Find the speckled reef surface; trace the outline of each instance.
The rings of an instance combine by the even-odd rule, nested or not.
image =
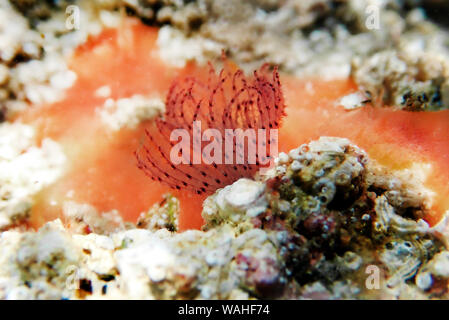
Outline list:
[[[163,57],[171,65],[182,66],[191,59],[201,64],[220,57],[222,50],[244,70],[254,70],[264,62],[279,65],[281,71],[300,77],[319,77],[327,79],[352,77],[361,90],[340,102],[348,109],[358,108],[371,101],[379,106],[419,112],[431,112],[449,108],[449,33],[445,16],[437,13],[449,9],[444,1],[400,1],[260,0],[254,1],[110,0],[53,2],[0,0],[0,299],[412,299],[448,299],[449,271],[449,215],[432,227],[423,220],[428,207],[429,193],[416,175],[398,175],[377,164],[360,148],[345,138],[323,137],[278,156],[275,167],[265,175],[238,181],[217,191],[204,201],[202,215],[205,223],[202,229],[178,233],[179,200],[168,192],[160,202],[144,212],[135,223],[125,222],[116,211],[100,212],[89,203],[64,202],[63,218],[48,222],[36,231],[29,227],[29,213],[34,203],[33,196],[60,176],[66,165],[66,156],[58,143],[48,138],[37,145],[33,126],[12,121],[16,113],[36,105],[58,101],[77,79],[64,60],[79,45],[105,28],[118,26],[122,15],[136,16],[147,24],[160,27],[157,41]],[[97,111],[103,121],[114,130],[134,126],[165,108],[159,98],[136,95],[125,99],[109,100]],[[65,7],[71,4],[79,6],[83,13],[79,30],[67,31]],[[370,20],[369,8],[377,8],[379,21]],[[109,96],[106,87],[98,89],[98,95]]]
[[[288,154],[281,153],[275,168],[261,180],[242,179],[220,190],[205,200],[203,214],[206,223],[202,231],[192,230],[176,234],[179,205],[177,199],[169,195],[161,202],[142,215],[136,226],[108,217],[100,217],[92,206],[68,202],[63,211],[70,222],[64,227],[60,220],[51,221],[36,232],[13,229],[2,232],[0,239],[0,293],[3,298],[18,299],[104,298],[165,299],[237,299],[260,298],[315,299],[382,298],[401,298],[424,299],[430,297],[445,297],[449,273],[449,252],[445,249],[449,236],[445,220],[432,228],[419,217],[424,201],[421,192],[405,187],[411,183],[385,173],[369,160],[364,152],[345,139],[324,137],[299,147]]]

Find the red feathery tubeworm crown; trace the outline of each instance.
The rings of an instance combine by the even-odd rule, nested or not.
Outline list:
[[[270,151],[260,153],[259,144],[268,149],[270,145],[277,142],[277,136],[270,132],[280,127],[281,119],[285,114],[285,106],[278,72],[276,67],[270,75],[267,64],[263,66],[250,77],[245,76],[243,71],[234,67],[224,59],[224,67],[218,75],[210,63],[207,83],[196,77],[187,77],[175,80],[168,93],[166,100],[166,111],[163,117],[157,118],[146,130],[147,141],[136,154],[139,168],[152,179],[166,184],[175,189],[187,189],[199,194],[212,192],[243,177],[252,177],[260,167],[267,166],[267,160],[271,160]],[[189,133],[188,147],[182,156],[184,161],[175,165],[170,156],[177,142],[170,139],[172,131],[182,129]],[[208,154],[205,149],[195,149],[195,143],[201,143],[198,138],[215,145],[216,149]],[[245,136],[246,129],[252,129],[256,132],[265,131],[263,135]],[[206,160],[199,163],[191,163],[194,156],[202,156]],[[248,153],[255,150],[255,161],[249,161],[249,156],[245,158]],[[227,139],[231,139],[232,159],[227,149]],[[196,128],[194,123],[201,123],[201,129]],[[235,130],[233,137],[227,129]],[[196,136],[196,142],[194,130],[200,130]],[[219,143],[222,138],[226,143]],[[241,143],[246,139],[247,143]]]

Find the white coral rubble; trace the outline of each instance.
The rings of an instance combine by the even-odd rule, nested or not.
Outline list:
[[[30,126],[18,123],[2,123],[0,126],[0,201],[0,230],[14,224],[19,220],[26,218],[27,214],[33,202],[32,196],[46,186],[52,183],[63,173],[66,159],[61,147],[57,143],[50,139],[44,139],[40,147],[34,145],[34,137],[35,133],[34,129]]]
[[[97,108],[97,112],[104,124],[113,131],[117,131],[123,128],[134,128],[141,122],[152,118],[165,110],[165,104],[159,97],[147,97],[143,95],[137,94],[127,98],[123,98],[116,100],[109,98],[105,101],[103,107]]]

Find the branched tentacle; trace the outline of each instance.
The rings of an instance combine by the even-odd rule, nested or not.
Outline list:
[[[229,184],[240,178],[253,176],[265,159],[259,153],[258,144],[268,148],[270,144],[276,142],[270,135],[269,129],[279,128],[282,118],[285,114],[284,100],[277,67],[269,77],[269,65],[264,65],[250,77],[246,77],[242,70],[236,70],[225,61],[225,66],[218,75],[210,63],[206,83],[192,76],[177,80],[170,87],[166,100],[166,111],[163,117],[156,119],[155,123],[146,130],[147,141],[135,154],[138,168],[153,180],[158,181],[178,190],[190,190],[199,194],[212,192],[219,188]],[[172,148],[178,143],[170,140],[171,132],[176,129],[184,129],[190,134],[187,148],[188,153],[181,152],[180,156],[182,160],[180,164],[174,165],[170,158]],[[209,160],[217,158],[219,160],[211,163],[192,163],[195,156],[203,160],[202,134],[208,129],[216,129],[206,137],[218,145],[218,149],[214,149],[214,155],[208,155]],[[226,153],[226,140],[231,138],[226,129],[234,130],[232,137],[232,155]],[[194,134],[193,121],[201,121],[201,131]],[[260,142],[257,129],[265,129],[267,134]],[[249,163],[249,152],[256,150],[255,163]],[[246,139],[243,132],[253,128],[255,135]],[[235,164],[238,156],[243,157],[244,164]],[[195,138],[201,147],[198,151],[193,146]],[[241,129],[243,133],[237,133],[236,129]],[[221,150],[221,157],[216,153]]]

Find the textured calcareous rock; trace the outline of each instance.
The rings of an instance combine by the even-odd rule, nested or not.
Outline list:
[[[137,228],[116,219],[112,213],[103,218],[89,205],[72,202],[65,203],[64,210],[68,225],[64,227],[59,220],[48,223],[38,231],[7,231],[0,234],[0,294],[2,298],[56,299],[65,298],[204,299],[291,298],[317,298],[420,297],[430,290],[442,296],[441,286],[446,280],[445,268],[447,252],[442,240],[445,234],[443,227],[430,228],[417,218],[405,217],[396,203],[387,197],[388,189],[373,188],[373,184],[386,183],[395,188],[408,185],[398,183],[400,178],[381,174],[382,170],[376,170],[364,152],[345,139],[323,137],[278,156],[273,172],[260,180],[242,179],[216,192],[204,201],[205,230],[174,233],[179,206],[177,199],[167,195],[163,201],[141,216]],[[367,270],[380,269],[379,290],[370,290],[366,288]],[[415,193],[416,199],[405,202],[414,206],[423,199]]]
[[[43,188],[56,180],[64,171],[66,158],[59,144],[50,139],[44,139],[40,147],[35,146],[35,131],[33,127],[18,122],[16,123],[0,123],[0,230],[23,223],[27,218],[33,202],[32,196]]]

